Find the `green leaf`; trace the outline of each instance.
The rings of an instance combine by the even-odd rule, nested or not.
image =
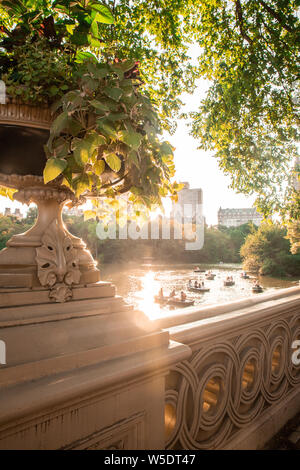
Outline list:
[[[77,120],[71,119],[68,123],[68,129],[69,131],[74,137],[78,135],[81,130],[83,129],[82,126]]]
[[[103,119],[97,119],[97,124],[104,134],[108,136],[109,138],[114,139],[116,138],[116,131],[113,127],[108,124],[107,125],[107,120],[104,121]]]
[[[118,134],[118,138],[123,142],[134,149],[138,149],[141,143],[141,141],[143,137],[142,135],[133,131],[129,132],[130,131],[120,131]]]
[[[78,179],[77,180],[75,184],[76,186],[76,191],[75,193],[77,198],[91,187],[91,183],[89,178],[87,175],[83,175]]]
[[[106,141],[105,137],[94,132],[88,135],[87,135],[85,139],[77,139],[74,141],[75,145],[73,149],[75,159],[78,165],[82,167],[87,163],[88,163],[89,159],[93,157],[96,150],[98,150],[99,146],[104,145]]]
[[[98,25],[97,21],[93,21],[91,25],[91,31],[93,35],[94,36],[98,39],[99,39],[98,36]]]
[[[101,46],[101,42],[91,34],[88,34],[88,41],[90,45],[94,48],[100,48]]]
[[[123,93],[123,92],[120,88],[114,87],[104,87],[103,92],[109,97],[116,101],[119,101]]]
[[[65,111],[59,115],[54,121],[51,126],[50,133],[53,134],[57,134],[61,132],[66,126],[67,128],[68,120],[68,113],[69,112]]]
[[[68,33],[72,35],[76,26],[76,24],[68,24],[67,23],[66,28],[68,32]]]
[[[113,122],[127,119],[129,116],[125,113],[110,113],[107,117],[107,119]]]
[[[89,146],[83,141],[84,142],[79,142],[75,149],[74,150],[74,157],[76,161],[76,163],[82,167],[87,163],[91,155],[89,151]]]
[[[130,192],[135,195],[139,195],[142,194],[142,190],[140,188],[133,186],[130,188]]]
[[[78,63],[82,63],[86,61],[87,60],[92,61],[95,63],[97,63],[98,62],[96,56],[90,52],[78,51],[76,55],[76,62]]]
[[[114,153],[111,153],[104,155],[105,160],[111,169],[115,172],[119,172],[121,168],[121,161],[119,157]]]
[[[173,153],[174,147],[166,141],[162,143],[160,147],[160,152],[164,155],[173,155]]]
[[[113,24],[114,22],[114,17],[111,11],[106,5],[100,4],[96,1],[89,5],[93,10],[97,11],[97,15],[96,15],[95,19],[99,22],[107,24]]]
[[[105,164],[104,160],[100,159],[102,160],[97,160],[93,167],[93,169],[96,175],[99,176],[104,172],[105,168]]]
[[[56,158],[52,158],[47,160],[45,168],[43,173],[44,177],[44,180],[45,184],[46,184],[54,179],[62,173],[63,171],[67,166],[67,161],[62,159]]]
[[[97,100],[92,100],[90,103],[93,107],[97,109],[105,112],[109,112],[110,110],[108,106],[102,102]]]
[[[139,164],[140,164],[137,153],[135,150],[131,150],[133,151],[130,151],[128,155],[128,159],[134,163],[137,168],[139,168]]]

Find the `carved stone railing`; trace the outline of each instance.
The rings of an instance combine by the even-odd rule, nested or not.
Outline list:
[[[226,307],[223,313],[216,316],[211,316],[213,308],[207,309],[210,317],[205,319],[205,309],[198,310],[200,320],[168,328],[172,340],[189,346],[192,352],[190,358],[173,367],[167,382],[165,415],[166,427],[166,449],[248,449],[261,448],[300,408],[300,366],[293,363],[292,356],[295,351],[292,347],[294,341],[300,339],[300,287],[282,290],[281,297],[278,293],[262,297],[259,302],[253,305],[253,301],[241,302],[243,308],[228,312],[230,305]],[[189,311],[187,317],[197,316],[197,310]],[[169,320],[170,325],[177,323],[171,316]]]

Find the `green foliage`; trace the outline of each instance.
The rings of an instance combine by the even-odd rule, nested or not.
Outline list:
[[[55,49],[50,48],[48,42],[44,39],[40,39],[32,43],[30,41],[21,46],[16,46],[13,51],[13,60],[6,69],[5,73],[2,74],[1,79],[6,83],[7,93],[10,97],[20,102],[27,104],[49,105],[65,94],[66,90],[75,87],[75,81],[72,75],[72,68],[69,62],[69,57],[60,51]]]
[[[34,40],[38,37],[46,38],[52,47],[58,48],[64,43],[68,43],[71,47],[71,51],[76,51],[77,46],[84,47],[100,46],[98,29],[100,24],[104,23],[108,25],[114,23],[114,17],[108,6],[96,0],[2,0],[0,3],[1,9],[0,13],[5,12],[1,14],[2,32],[5,37],[1,45],[9,52],[15,45],[22,44],[24,38]]]
[[[125,77],[134,65],[131,60],[112,64],[87,61],[77,66],[75,74],[78,78],[79,89],[67,92],[55,106],[57,116],[50,129],[50,138],[46,147],[46,153],[50,158],[45,169],[45,181],[49,181],[61,174],[78,197],[87,190],[96,196],[102,194],[112,197],[126,191],[131,191],[131,202],[141,203],[149,207],[153,204],[159,204],[161,196],[166,192],[175,192],[169,180],[174,176],[173,149],[167,142],[160,142],[158,135],[161,131],[158,117],[149,98],[139,92],[138,80]]]
[[[140,0],[132,2],[125,0],[106,0],[105,5],[97,1],[45,0],[27,0],[7,1],[1,0],[0,4],[7,10],[0,10],[0,33],[3,38],[0,56],[0,68],[3,73],[14,59],[12,45],[20,46],[25,42],[46,39],[50,47],[65,51],[70,63],[94,60],[94,54],[101,63],[111,63],[128,59],[139,60],[140,92],[146,91],[151,100],[155,100],[159,117],[163,128],[174,129],[174,120],[180,109],[180,94],[184,91],[193,92],[196,77],[203,76],[211,81],[211,87],[198,112],[193,113],[193,134],[204,148],[213,150],[223,171],[232,177],[232,187],[241,192],[257,195],[257,205],[265,214],[280,210],[284,211],[287,219],[291,208],[291,162],[296,153],[295,142],[298,138],[297,126],[299,117],[297,113],[299,76],[299,23],[296,12],[299,5],[298,0],[210,0]],[[123,97],[117,87],[107,84],[107,98],[118,104]],[[198,65],[189,58],[188,47],[196,43],[201,50]],[[85,148],[75,152],[80,165],[85,161],[87,153]],[[93,183],[87,174],[77,185],[87,189]],[[103,122],[103,128],[110,138],[113,134],[113,126]],[[105,104],[97,102],[94,109],[105,111]],[[95,172],[102,174],[103,164],[96,163]],[[137,155],[133,152],[127,156],[137,162]],[[61,89],[58,85],[57,97],[61,97]],[[115,118],[124,111],[115,112]]]
[[[31,221],[26,219],[20,220],[13,216],[9,217],[4,216],[0,216],[0,250],[6,247],[6,243],[13,235],[27,231],[31,226]]]
[[[298,2],[293,0],[243,1],[218,0],[209,2],[199,0],[193,2],[195,13],[200,20],[194,26],[195,35],[202,50],[200,65],[202,75],[210,80],[212,84],[206,98],[202,101],[199,111],[193,114],[193,125],[192,134],[201,141],[201,148],[213,150],[219,160],[220,168],[232,177],[232,187],[241,192],[257,195],[256,206],[267,214],[284,208],[291,201],[291,163],[296,153],[295,141],[299,138],[298,130],[299,116],[298,112],[299,96],[299,23],[296,12]]]
[[[188,4],[187,0],[166,1],[163,6],[158,0],[140,0],[133,2],[126,0],[107,0],[103,2],[87,0],[78,1],[74,0],[0,0],[0,52],[0,75],[6,72],[10,61],[15,64],[13,49],[17,46],[21,46],[26,42],[46,39],[50,48],[63,51],[68,57],[70,63],[95,56],[111,64],[114,60],[130,59],[139,62],[139,71],[142,82],[142,88],[157,105],[160,118],[165,128],[171,129],[175,126],[174,118],[179,111],[181,106],[180,95],[183,91],[193,91],[198,69],[192,65],[187,49],[193,38],[188,36],[182,19],[188,15]]]
[[[250,223],[246,223],[237,227],[232,227],[218,226],[219,230],[228,236],[230,240],[231,249],[234,254],[234,262],[241,262],[240,250],[245,241],[246,237],[251,233],[255,233],[257,228],[254,224]]]
[[[284,276],[288,275],[297,276],[300,274],[300,255],[292,255],[290,252],[290,243],[286,236],[286,229],[277,224],[273,224],[268,222],[261,225],[257,231],[249,235],[241,249],[241,255],[244,259],[244,268],[248,271],[258,272],[263,275]]]
[[[18,102],[53,106],[54,119],[45,151],[48,159],[44,172],[44,182],[49,182],[58,177],[61,183],[72,189],[78,197],[88,192],[95,196],[104,195],[113,198],[120,193],[131,191],[131,201],[149,207],[153,204],[160,204],[161,197],[170,193],[175,195],[176,186],[170,182],[174,175],[173,148],[166,142],[161,142],[158,136],[162,131],[157,110],[153,105],[149,93],[142,93],[138,61],[130,59],[116,58],[114,54],[108,54],[106,44],[111,42],[105,32],[111,33],[114,16],[109,6],[96,0],[73,1],[69,0],[20,0],[16,2],[2,0],[0,14],[0,66],[1,78],[5,80],[9,96]]]
[[[82,237],[95,257],[106,263],[117,262],[139,261],[143,260],[146,255],[160,261],[174,263],[217,263],[221,261],[227,263],[235,263],[240,262],[239,250],[236,249],[235,242],[231,237],[231,232],[226,233],[215,227],[206,227],[205,231],[204,246],[202,250],[192,251],[185,250],[185,241],[172,239],[168,240],[145,240],[141,239],[135,240],[128,239],[124,240],[119,240],[117,235],[117,240],[99,240],[96,236],[96,228],[97,222],[88,218],[95,216],[87,211],[86,216],[86,221],[81,217],[64,215],[68,228],[74,235]]]

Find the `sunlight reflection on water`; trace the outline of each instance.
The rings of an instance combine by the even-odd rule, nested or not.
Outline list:
[[[144,312],[149,318],[154,319],[164,316],[169,313],[169,308],[155,303],[155,297],[159,292],[160,288],[163,288],[164,295],[168,296],[171,291],[175,289],[178,296],[181,290],[185,291],[189,300],[194,300],[194,305],[208,305],[222,303],[256,295],[251,291],[253,279],[241,279],[241,266],[233,265],[224,265],[206,266],[202,268],[207,270],[211,269],[216,275],[213,281],[206,280],[204,273],[194,273],[193,266],[186,265],[182,266],[166,266],[142,265],[139,267],[122,268],[108,265],[105,269],[101,279],[111,281],[116,285],[118,294],[123,296],[126,301]],[[264,288],[264,292],[270,292],[279,288],[290,287],[297,284],[297,281],[291,281],[261,277],[260,282]],[[210,291],[205,293],[192,292],[188,291],[188,280],[196,281],[205,281],[205,287],[209,287]],[[227,275],[232,276],[236,284],[231,287],[225,287],[223,283]]]

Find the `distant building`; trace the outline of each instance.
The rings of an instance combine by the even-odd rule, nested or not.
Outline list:
[[[178,201],[172,204],[171,216],[170,214],[171,219],[176,219],[177,215],[181,217],[184,215],[187,219],[193,220],[196,216],[199,211],[199,207],[203,202],[203,194],[202,189],[198,188],[194,189],[190,189],[189,183],[184,183],[184,188],[178,192]],[[200,214],[197,215],[202,215],[202,210]]]
[[[18,219],[23,219],[23,215],[18,207],[17,209],[16,207],[14,214],[11,209],[12,208],[5,208],[4,216],[9,217],[16,217]]]
[[[23,216],[19,208],[16,208],[14,214],[15,217],[19,219],[22,219],[23,217]]]
[[[251,222],[258,226],[260,225],[263,219],[263,216],[257,212],[256,208],[240,208],[242,209],[235,208],[231,208],[223,209],[220,207],[218,214],[218,224],[228,227],[235,227]]]
[[[71,208],[65,207],[64,206],[63,213],[70,216],[75,216],[79,217],[83,215],[85,211],[77,206],[76,206]]]

